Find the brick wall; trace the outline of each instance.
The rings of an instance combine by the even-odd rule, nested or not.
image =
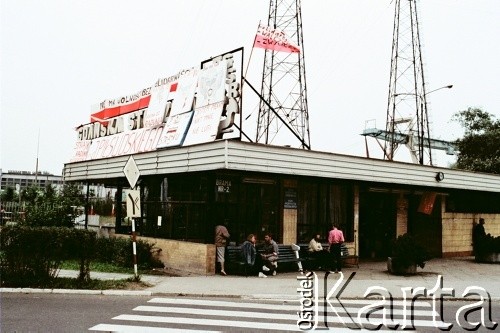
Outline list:
[[[160,259],[163,263],[165,267],[192,273],[206,275],[211,275],[215,274],[215,260],[216,252],[215,245],[211,244],[205,244],[182,241],[167,239],[163,239],[137,236],[137,239],[141,239],[149,242],[155,244],[155,247],[161,248]],[[120,237],[129,237],[131,236],[120,235],[116,235]]]
[[[457,213],[445,212],[445,203],[443,199],[442,208],[442,251],[443,257],[464,256],[472,255],[472,233],[473,223],[478,221],[480,217],[485,219],[485,231],[493,236],[500,236],[500,214],[485,214],[463,213]]]

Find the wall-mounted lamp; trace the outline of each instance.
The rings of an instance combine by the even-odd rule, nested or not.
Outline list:
[[[437,172],[435,177],[436,181],[440,182],[440,181],[444,180],[444,173],[442,172]]]

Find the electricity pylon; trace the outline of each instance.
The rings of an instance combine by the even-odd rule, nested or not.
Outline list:
[[[267,144],[275,143],[281,139],[287,138],[278,144],[291,144],[284,130],[288,129],[299,142],[301,148],[310,149],[310,137],[306,81],[302,27],[301,0],[270,0],[268,21],[267,26],[283,31],[290,40],[301,49],[299,53],[290,53],[265,49],[262,79],[261,94],[257,127],[256,141]]]
[[[406,144],[415,163],[432,165],[431,145],[428,116],[426,87],[425,83],[417,7],[417,0],[395,0],[395,9],[392,50],[386,126],[387,137],[384,148],[384,159],[393,160],[395,151],[401,143]],[[400,142],[401,133],[407,142]]]

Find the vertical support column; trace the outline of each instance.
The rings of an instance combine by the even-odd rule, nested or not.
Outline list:
[[[358,239],[359,232],[358,234],[359,226],[359,204],[360,200],[359,195],[359,185],[354,185],[354,229],[353,227],[354,233],[354,255],[358,255],[359,251],[359,237]]]
[[[120,185],[117,189],[115,196],[115,232],[117,233],[121,233],[122,231],[122,227],[121,223],[122,219],[122,197],[123,189]]]
[[[396,237],[404,234],[407,233],[408,229],[408,198],[405,197],[403,193],[401,193],[398,198],[397,201],[397,206],[396,229]]]
[[[298,213],[297,204],[297,180],[284,180],[283,183],[284,203],[283,206],[283,232],[282,236],[283,244],[295,244],[297,241],[297,217]]]

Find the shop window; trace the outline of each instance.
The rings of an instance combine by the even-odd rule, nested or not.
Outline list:
[[[298,191],[298,233],[297,237],[299,243],[305,243],[309,241],[313,234],[320,233],[326,242],[327,234],[333,224],[338,224],[343,231],[347,241],[353,241],[354,237],[353,227],[354,221],[353,191],[351,185],[339,184],[333,184],[318,182],[299,182]]]

